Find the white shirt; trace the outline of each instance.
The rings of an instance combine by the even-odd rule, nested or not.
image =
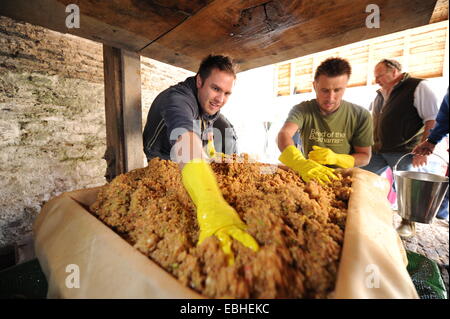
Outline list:
[[[420,117],[422,118],[424,123],[430,120],[435,120],[439,109],[439,102],[436,95],[434,93],[430,88],[427,81],[423,80],[418,85],[414,93],[414,105],[416,108]]]

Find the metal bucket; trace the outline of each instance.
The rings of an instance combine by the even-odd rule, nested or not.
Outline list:
[[[400,216],[405,220],[416,222],[429,224],[435,216],[443,200],[448,187],[448,177],[430,173],[410,171],[397,171],[397,166],[404,157],[413,153],[408,153],[401,157],[396,164],[393,171],[396,185],[398,206]],[[447,163],[443,158],[435,154],[431,154],[439,157]]]

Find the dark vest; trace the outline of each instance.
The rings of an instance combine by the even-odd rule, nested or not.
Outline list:
[[[374,147],[374,151],[382,153],[399,152],[409,153],[420,141],[423,132],[424,126],[422,118],[420,117],[414,104],[414,93],[416,88],[422,79],[413,78],[405,73],[405,78],[394,87],[386,103],[383,108],[383,95],[379,92],[374,104],[373,114],[374,128],[374,136],[375,142]]]

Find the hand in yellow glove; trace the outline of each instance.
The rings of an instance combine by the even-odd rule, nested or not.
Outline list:
[[[332,151],[331,149],[318,146],[313,146],[313,151],[309,151],[308,158],[319,163],[319,164],[330,165],[335,165],[344,168],[349,168],[354,167],[355,159],[352,155],[344,154],[338,154]]]
[[[215,157],[217,152],[216,152],[214,144],[214,141],[212,139],[208,139],[207,148],[207,153],[210,158],[214,158]]]
[[[185,165],[182,171],[182,181],[197,209],[197,218],[200,228],[200,232],[198,244],[201,244],[207,237],[215,235],[219,240],[222,249],[227,256],[230,265],[234,264],[234,256],[231,250],[232,237],[240,242],[245,246],[257,252],[259,247],[254,238],[246,232],[246,226],[242,221],[236,212],[224,199],[218,186],[213,172],[209,164],[201,160],[193,160]]]
[[[219,152],[216,151],[215,148],[213,140],[208,140],[208,143],[206,148],[208,156],[213,160],[216,162],[222,163],[224,161],[228,159],[232,159],[233,157],[230,155],[229,155]]]
[[[331,182],[330,179],[337,179],[337,176],[333,174],[333,169],[326,167],[308,159],[305,159],[303,155],[294,145],[289,145],[291,146],[286,147],[280,156],[279,159],[282,163],[295,170],[306,183],[312,179],[316,179],[319,183],[323,184]]]

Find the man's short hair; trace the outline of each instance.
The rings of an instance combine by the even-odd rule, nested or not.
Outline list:
[[[211,54],[204,58],[200,65],[197,75],[199,75],[203,81],[207,79],[210,75],[213,69],[216,68],[222,71],[227,72],[231,74],[236,78],[236,72],[237,68],[233,61],[230,57],[221,55],[211,55]]]
[[[397,61],[392,59],[383,59],[377,64],[384,64],[387,68],[392,69],[396,69],[401,72],[402,68],[401,64]]]
[[[320,75],[324,75],[328,77],[335,77],[347,74],[350,79],[351,72],[351,67],[348,61],[344,59],[340,58],[328,58],[320,64],[315,73],[314,80],[318,79]]]

